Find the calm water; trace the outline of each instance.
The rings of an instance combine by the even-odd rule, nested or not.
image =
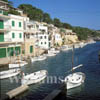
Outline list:
[[[85,47],[81,49],[77,49],[75,50],[74,65],[83,64],[84,66],[76,70],[77,71],[81,71],[85,73],[86,75],[86,79],[84,84],[80,87],[69,90],[67,94],[68,97],[72,97],[80,100],[96,100],[96,99],[100,100],[100,64],[98,60],[98,52],[100,49],[100,42],[97,42],[97,43],[85,46]],[[48,76],[62,76],[64,77],[68,74],[66,73],[71,67],[71,56],[72,52],[70,51],[66,51],[68,52],[62,52],[57,55],[58,56],[53,57],[49,57],[44,61],[40,62],[30,63],[26,66],[24,67],[22,67],[22,69],[25,73],[29,73],[34,72],[39,70],[44,69],[48,70]],[[60,84],[56,84],[38,83],[34,85],[29,86],[29,91],[28,91],[22,94],[18,97],[19,99],[20,100],[42,100],[46,96],[52,91],[60,86]],[[1,98],[5,98],[5,93],[12,89],[16,88],[16,87],[20,86],[20,80],[17,84],[14,80],[14,83],[10,83],[10,80],[8,79],[4,79],[6,80],[1,80]],[[1,70],[5,69],[7,68],[1,68]]]

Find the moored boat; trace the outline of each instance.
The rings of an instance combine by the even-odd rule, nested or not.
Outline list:
[[[40,56],[31,58],[31,62],[40,61],[45,60],[47,58],[46,55],[42,55]]]
[[[52,49],[48,50],[48,53],[55,53],[56,54],[60,52],[61,51],[54,49],[56,48],[50,48]]]
[[[49,57],[56,56],[56,53],[48,53],[47,56]]]
[[[84,83],[85,78],[85,74],[81,72],[77,72],[73,73],[73,71],[72,74],[67,75],[64,80],[60,80],[66,84],[66,89],[71,89],[79,86],[83,84],[81,83]],[[74,58],[74,46],[73,44],[72,55],[72,69],[69,71],[72,71],[82,66],[84,65],[81,64],[75,67],[73,67],[74,61],[73,62]]]
[[[68,46],[62,46],[61,49],[61,51],[67,51],[68,50]]]
[[[11,69],[9,70],[0,72],[0,79],[3,79],[15,76],[19,74],[20,73],[20,69]]]
[[[23,76],[21,80],[21,84],[24,85],[25,84],[29,85],[37,83],[41,81],[47,77],[47,71],[45,70],[41,70],[36,72],[35,72],[28,75],[23,75]]]
[[[81,83],[84,83],[85,78],[85,74],[81,72],[75,72],[77,73],[68,74],[70,75],[66,76],[64,81],[66,84],[66,89],[71,89],[79,86],[83,84]]]
[[[9,68],[15,68],[24,66],[28,64],[26,61],[18,60],[17,59],[14,63],[10,63],[9,66]]]

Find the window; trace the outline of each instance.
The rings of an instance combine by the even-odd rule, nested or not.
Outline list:
[[[42,39],[42,36],[40,36],[40,39]]]
[[[12,25],[14,28],[15,24],[15,21],[12,21]]]
[[[43,42],[40,43],[43,44]]]
[[[46,40],[46,35],[45,38]]]
[[[45,43],[46,45],[46,42]]]
[[[19,27],[21,27],[22,26],[20,21],[19,23]]]
[[[19,36],[19,38],[22,38],[22,33],[20,33]]]
[[[12,33],[12,38],[15,38],[15,33]]]

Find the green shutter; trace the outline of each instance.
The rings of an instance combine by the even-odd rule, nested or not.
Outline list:
[[[15,33],[12,33],[12,38],[15,38]]]
[[[20,33],[19,36],[19,38],[22,38],[22,33]]]
[[[0,42],[4,42],[4,33],[0,33]]]
[[[2,14],[2,12],[4,11],[0,10],[0,14]]]
[[[30,46],[30,53],[33,53],[33,46]]]
[[[8,12],[3,11],[3,15],[7,15],[8,17]]]
[[[12,25],[14,28],[15,24],[15,21],[12,21]]]
[[[0,20],[0,29],[4,29],[4,24],[3,20]]]
[[[19,22],[19,27],[21,27],[21,22]]]
[[[0,48],[0,58],[2,58],[6,57],[6,48]]]
[[[18,56],[21,52],[21,48],[19,47],[15,47],[16,56],[17,54]]]
[[[9,47],[8,49],[7,47],[7,52],[8,56],[13,56],[14,54],[14,48],[13,47]]]

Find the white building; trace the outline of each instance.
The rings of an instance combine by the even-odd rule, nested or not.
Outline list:
[[[37,37],[36,45],[40,47],[41,48],[45,49],[49,49],[50,47],[49,35],[45,33],[39,33],[39,35],[38,33],[36,37]]]
[[[47,34],[48,30],[48,27],[43,25],[44,24],[38,24],[38,30],[41,31],[46,32]]]
[[[24,31],[23,26],[23,17],[14,15],[9,14],[11,15],[9,15],[10,19],[4,22],[4,26],[8,28],[9,30],[9,32],[6,32],[4,35],[4,39],[5,41],[16,42],[24,42],[23,33],[23,29]]]
[[[23,31],[24,30],[23,25],[24,24],[23,21],[23,17],[15,15],[9,14],[7,12],[7,6],[8,4],[4,2],[3,2],[2,2],[3,4],[2,3],[2,7],[4,3],[4,7],[0,8],[0,58],[8,57],[10,56],[14,56],[14,52],[16,52],[16,56],[17,55],[21,54],[21,44],[24,42]],[[1,4],[1,1],[0,2]]]
[[[56,33],[52,36],[54,36],[54,44],[57,45],[61,46],[62,44],[62,39],[61,34]]]
[[[55,33],[54,36],[55,41],[61,41],[62,40],[61,35],[62,34]]]

